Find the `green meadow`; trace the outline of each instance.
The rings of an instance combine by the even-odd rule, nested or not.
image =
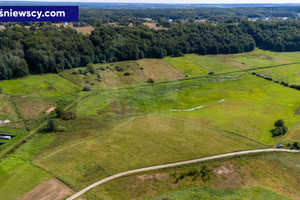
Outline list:
[[[74,98],[74,95],[82,89],[74,84],[73,84],[61,77],[55,74],[49,74],[45,75],[37,75],[11,80],[5,80],[0,82],[0,86],[2,87],[4,94],[21,96],[25,96],[45,98]]]
[[[287,82],[291,85],[293,84],[300,85],[300,63],[298,64],[288,65],[269,69],[260,70],[256,71],[264,75],[272,78],[275,80]]]
[[[56,119],[62,129],[59,133],[47,133],[39,130],[0,163],[0,193],[6,199],[14,199],[54,176],[59,179],[76,191],[100,179],[122,171],[237,151],[274,147],[279,143],[286,144],[300,140],[299,91],[262,79],[241,70],[299,62],[297,58],[298,52],[284,53],[276,53],[257,49],[252,52],[233,55],[212,55],[202,56],[191,54],[183,57],[158,59],[147,59],[95,65],[96,74],[79,73],[83,68],[76,68],[64,71],[59,74],[33,75],[24,78],[0,81],[3,93],[0,97],[0,120],[9,119],[12,123],[0,127],[0,131],[15,133],[20,139],[30,132],[25,131],[24,121],[32,131],[46,120],[56,116],[47,112],[51,107],[66,106],[64,110],[74,112],[78,118],[71,120]],[[184,199],[217,199],[224,195],[228,199],[263,199],[268,196],[277,199],[286,199],[293,198],[300,194],[294,178],[299,175],[299,156],[288,154],[270,154],[237,158],[207,163],[215,171],[211,182],[192,181],[187,178],[175,184],[169,174],[174,172],[179,173],[202,164],[125,177],[96,188],[84,196],[87,199],[130,199],[131,195],[130,191],[134,190],[133,199]],[[298,84],[297,64],[257,70],[273,78]],[[284,137],[273,138],[270,130],[274,128],[274,122],[282,118],[290,131]],[[0,147],[0,151],[15,144],[13,139]],[[91,87],[91,91],[85,92],[81,90],[85,86]],[[210,77],[197,77],[207,76],[210,71],[214,71],[216,75]],[[147,83],[148,78],[153,78],[154,84]],[[267,172],[265,177],[264,170],[259,166],[264,166]],[[218,170],[227,172],[219,175]],[[225,76],[217,74],[229,72]],[[288,196],[286,188],[291,188]],[[273,167],[279,162],[279,168]],[[124,69],[119,72],[116,67]],[[131,75],[125,76],[126,71]]]
[[[266,67],[270,66],[300,62],[299,56],[299,52],[278,53],[257,49],[251,52],[237,54],[219,55],[204,55],[188,54],[183,57],[177,57],[175,58],[171,57],[167,57],[163,60],[172,65],[177,69],[190,77],[207,76],[210,71],[212,71],[217,74],[223,73],[243,70],[248,69],[254,69],[258,67]]]
[[[93,199],[124,199],[122,200],[141,199],[157,200],[166,199],[178,200],[185,199],[245,199],[250,200],[263,199],[299,199],[300,192],[300,188],[298,187],[300,158],[299,154],[279,153],[268,153],[266,154],[259,154],[247,155],[240,157],[233,157],[217,160],[170,168],[131,175],[114,180],[97,187],[91,190],[83,196],[86,200]],[[204,164],[212,171],[209,180],[205,182],[198,175],[188,175],[190,172],[201,169]],[[175,177],[181,177],[177,182]]]

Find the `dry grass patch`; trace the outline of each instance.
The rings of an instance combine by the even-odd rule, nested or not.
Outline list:
[[[73,194],[74,192],[73,190],[60,181],[56,179],[52,179],[48,181],[47,181],[36,187],[27,193],[16,199],[17,200],[59,200],[63,199],[69,195]]]

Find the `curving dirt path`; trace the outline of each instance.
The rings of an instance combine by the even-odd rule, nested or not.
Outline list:
[[[212,156],[196,159],[185,161],[178,162],[167,164],[160,165],[143,168],[128,171],[119,173],[103,179],[90,185],[65,200],[72,200],[76,198],[85,193],[91,189],[104,183],[123,176],[146,171],[154,170],[171,167],[182,165],[190,164],[204,161],[211,160],[228,157],[247,154],[255,153],[268,152],[294,152],[292,153],[300,152],[300,150],[279,149],[258,149],[254,150],[250,150],[237,152],[223,154]]]

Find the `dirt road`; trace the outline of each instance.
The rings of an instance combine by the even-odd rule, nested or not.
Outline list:
[[[297,153],[295,152],[300,152],[300,150],[279,149],[258,149],[256,150],[251,150],[236,152],[223,154],[212,156],[196,159],[184,161],[173,163],[154,166],[143,168],[128,171],[116,174],[109,177],[103,179],[85,188],[68,198],[66,199],[68,200],[72,200],[76,198],[85,193],[91,189],[104,183],[123,176],[141,172],[160,169],[177,166],[182,165],[190,164],[204,161],[211,160],[228,157],[240,155],[256,153],[267,152],[292,152]]]

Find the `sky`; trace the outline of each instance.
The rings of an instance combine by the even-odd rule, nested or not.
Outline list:
[[[160,3],[179,4],[196,4],[194,3],[201,4],[214,4],[235,3],[239,4],[248,3],[294,3],[300,3],[300,0],[30,0],[33,1],[38,1],[53,2],[57,1],[66,2],[114,2],[133,3]],[[25,0],[13,0],[16,1],[27,1]]]

